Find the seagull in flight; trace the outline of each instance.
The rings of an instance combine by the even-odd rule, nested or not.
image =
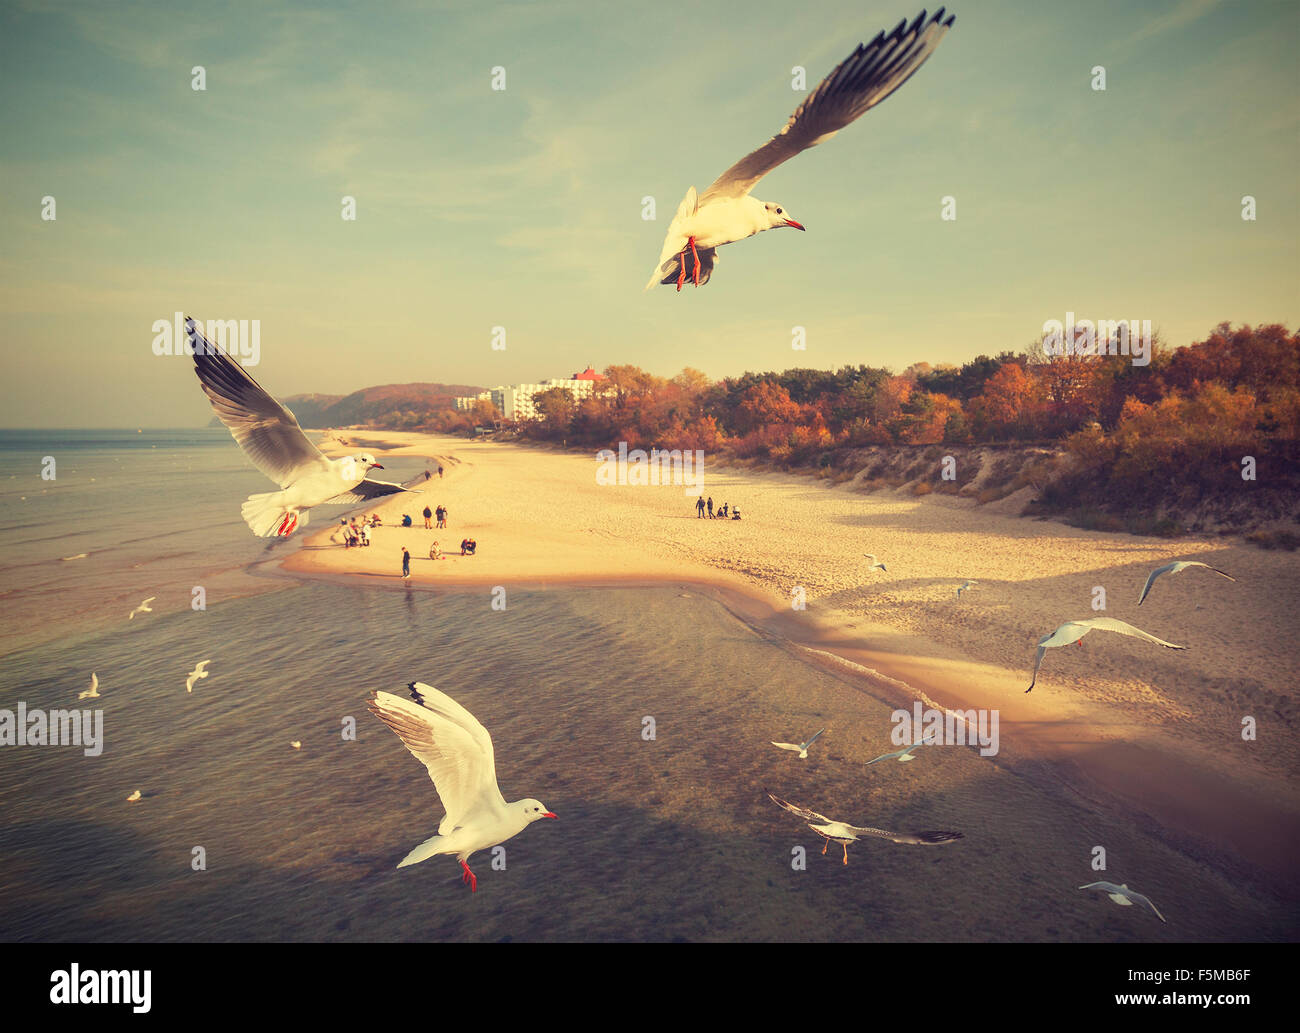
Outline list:
[[[133,619],[136,614],[141,613],[151,613],[153,612],[149,604],[157,598],[155,597],[147,597],[142,603],[129,613],[128,619]]]
[[[763,176],[803,151],[826,140],[888,97],[914,74],[930,56],[955,20],[941,9],[927,21],[925,10],[909,25],[905,18],[888,36],[883,30],[869,43],[860,45],[804,99],[777,136],[730,167],[699,197],[694,186],[688,190],[668,229],[661,255],[645,289],[675,283],[679,292],[688,275],[697,287],[709,281],[719,247],[773,228],[805,229],[781,204],[757,200],[749,193]]]
[[[1122,906],[1131,906],[1136,903],[1147,907],[1163,922],[1167,922],[1149,898],[1128,888],[1126,884],[1116,885],[1110,882],[1100,881],[1079,887],[1079,889],[1087,889],[1094,888],[1099,889],[1106,893],[1112,901]]]
[[[1138,605],[1140,606],[1147,596],[1153,584],[1158,577],[1167,573],[1178,573],[1190,567],[1204,567],[1232,581],[1237,580],[1225,572],[1200,561],[1176,561],[1155,569],[1148,577],[1142,590]]]
[[[875,554],[863,554],[869,561],[868,570],[873,570],[878,569],[887,572],[887,568],[882,562],[878,562]]]
[[[788,743],[772,741],[772,745],[776,746],[780,748],[798,753],[798,759],[807,759],[808,753],[808,748],[824,733],[824,727],[806,741],[796,745]]]
[[[79,694],[78,699],[99,698],[100,694],[98,691],[99,682],[96,673],[92,672],[92,678],[91,687],[87,690],[83,691]]]
[[[194,684],[196,680],[208,677],[210,673],[205,669],[211,660],[202,660],[197,663],[195,669],[187,674],[186,683],[186,689],[187,693],[191,693]]]
[[[454,854],[462,867],[462,879],[475,893],[478,881],[466,862],[474,854],[510,839],[536,820],[558,817],[532,797],[507,804],[497,784],[492,739],[482,723],[450,697],[425,683],[411,682],[409,700],[387,692],[374,692],[367,707],[396,733],[408,750],[425,765],[446,811],[435,835],[416,847],[397,865],[399,869],[441,854]]]
[[[1031,692],[1036,682],[1036,677],[1045,653],[1046,649],[1070,645],[1078,642],[1092,630],[1104,630],[1139,638],[1170,649],[1183,650],[1189,648],[1162,640],[1118,619],[1106,617],[1099,617],[1086,620],[1067,622],[1039,640],[1031,684],[1025,693]]]
[[[937,735],[932,732],[928,737],[924,738],[921,742],[908,747],[906,749],[885,754],[868,761],[865,766],[869,766],[879,761],[893,758],[897,758],[900,763],[915,760],[914,752],[921,745],[931,745],[936,741]]]
[[[279,485],[280,491],[249,495],[240,512],[253,533],[260,537],[286,537],[308,522],[310,508],[323,504],[358,504],[409,489],[397,484],[367,479],[370,469],[384,469],[369,452],[330,461],[305,435],[294,415],[261,387],[236,360],[206,340],[192,318],[186,318],[187,338],[198,379],[214,410],[254,466]]]
[[[966,580],[964,584],[960,586],[956,589],[956,597],[959,599],[963,592],[978,583],[973,580]]]
[[[800,807],[782,799],[764,789],[768,797],[779,806],[805,820],[809,827],[826,840],[822,853],[825,855],[830,842],[834,841],[843,847],[843,863],[847,866],[847,845],[861,838],[873,837],[885,839],[898,843],[921,845],[939,845],[964,838],[963,833],[948,831],[928,831],[908,833],[900,833],[869,827],[859,827],[830,819],[816,812]]]

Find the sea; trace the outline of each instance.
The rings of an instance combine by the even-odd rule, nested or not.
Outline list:
[[[1127,826],[1107,833],[1148,860],[1150,894],[1197,891],[1208,904],[1169,928],[1078,893],[1075,869],[1109,819],[1076,803],[1050,797],[969,750],[945,751],[929,761],[873,768],[870,783],[845,754],[887,748],[889,707],[751,627],[713,596],[690,585],[512,590],[502,610],[487,590],[361,585],[286,576],[276,565],[302,538],[276,543],[252,537],[238,515],[242,498],[267,486],[223,429],[165,430],[0,431],[0,710],[92,708],[102,713],[102,743],[94,756],[78,745],[0,745],[0,941],[11,942],[1095,940],[1286,938],[1288,927],[1266,898],[1240,895],[1220,875]],[[480,881],[472,894],[451,857],[396,870],[405,853],[433,833],[443,812],[424,768],[365,706],[374,690],[402,693],[413,680],[441,687],[478,716],[492,733],[505,798],[538,797],[558,816],[471,860]],[[963,840],[937,849],[858,842],[843,859],[766,793],[816,806],[839,802],[844,820],[871,818],[966,832]],[[829,728],[807,762],[775,749],[768,740],[795,741]],[[394,481],[419,476],[426,460],[394,457],[384,471]],[[205,659],[209,674],[186,692],[186,674]],[[988,890],[1015,872],[1010,902]],[[100,698],[77,701],[97,676]],[[337,522],[343,509],[322,509],[316,519]],[[150,596],[151,612],[128,614]]]

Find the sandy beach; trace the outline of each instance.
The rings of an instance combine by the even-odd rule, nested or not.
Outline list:
[[[707,472],[705,494],[742,508],[742,521],[699,520],[683,487],[597,485],[594,458],[499,443],[361,430],[345,433],[352,446],[327,451],[430,456],[434,473],[419,495],[398,495],[373,508],[384,518],[368,549],[347,549],[330,541],[338,520],[322,516],[282,567],[293,574],[398,585],[403,545],[412,553],[412,588],[484,593],[553,586],[679,582],[696,586],[763,635],[879,700],[910,709],[914,699],[939,707],[996,709],[1000,715],[1000,753],[982,762],[1158,833],[1168,844],[1224,874],[1295,900],[1291,877],[1300,837],[1293,630],[1300,601],[1300,555],[1262,551],[1235,538],[1166,540],[1079,530],[1055,522],[1029,520],[953,497],[868,493],[803,477],[712,467]],[[1048,651],[1034,692],[1026,694],[1037,640],[1065,621],[1105,614],[1189,648],[1177,651],[1098,631],[1076,646]],[[1174,558],[1199,559],[1234,575],[1235,584],[1202,569],[1160,579],[1140,610],[1137,597],[1150,570]],[[425,504],[450,510],[446,530],[424,530],[421,512]],[[836,743],[846,761],[863,763],[876,742]],[[478,540],[477,556],[458,555],[464,537]],[[1257,722],[1257,740],[1242,741],[1242,721]],[[867,552],[877,554],[889,571],[868,571]],[[430,561],[428,545],[437,540],[448,558]],[[1106,610],[1092,608],[1097,586],[1106,589]],[[968,577],[978,583],[957,599],[956,588]],[[806,609],[791,606],[797,588],[805,593]],[[399,527],[402,512],[412,515],[414,527]]]

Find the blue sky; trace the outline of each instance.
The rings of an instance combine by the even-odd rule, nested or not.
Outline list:
[[[261,363],[251,371],[272,393],[337,392],[389,382],[511,383],[567,375],[590,364],[633,363],[665,376],[691,365],[715,377],[762,369],[953,362],[1028,345],[1054,317],[1151,319],[1169,343],[1188,344],[1220,321],[1300,323],[1300,114],[1294,56],[1300,41],[1300,6],[1292,2],[959,2],[956,25],[927,64],[896,94],[843,132],[771,173],[754,194],[784,204],[809,230],[768,233],[727,247],[707,288],[642,292],[676,203],[776,132],[804,95],[791,89],[791,67],[805,65],[811,88],[858,43],[920,10],[909,2],[557,3],[198,4],[9,3],[0,14],[0,240],[4,426],[198,425],[211,415],[184,358],[153,355],[151,325],[179,310],[204,318],[261,320]],[[1257,221],[1239,217],[1244,194],[1257,197]],[[342,196],[357,198],[357,221],[340,219]],[[1092,66],[1106,66],[1107,91],[1091,90]],[[806,327],[807,352],[791,351],[793,326]],[[43,196],[56,197],[57,221],[40,220]],[[939,219],[943,196],[956,197],[957,220]],[[207,91],[191,90],[192,66],[205,66]],[[506,327],[506,350],[491,350],[492,327]],[[645,195],[657,199],[658,220],[641,219]],[[506,90],[490,89],[494,66],[506,68]]]

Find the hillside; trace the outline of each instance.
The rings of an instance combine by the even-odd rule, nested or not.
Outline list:
[[[309,393],[287,396],[281,400],[294,413],[302,427],[317,429],[358,424],[378,423],[394,429],[417,424],[432,412],[454,409],[454,397],[476,395],[484,388],[468,385],[432,383],[410,383],[368,387],[344,396],[315,393]],[[219,421],[214,416],[210,426],[220,426]]]

